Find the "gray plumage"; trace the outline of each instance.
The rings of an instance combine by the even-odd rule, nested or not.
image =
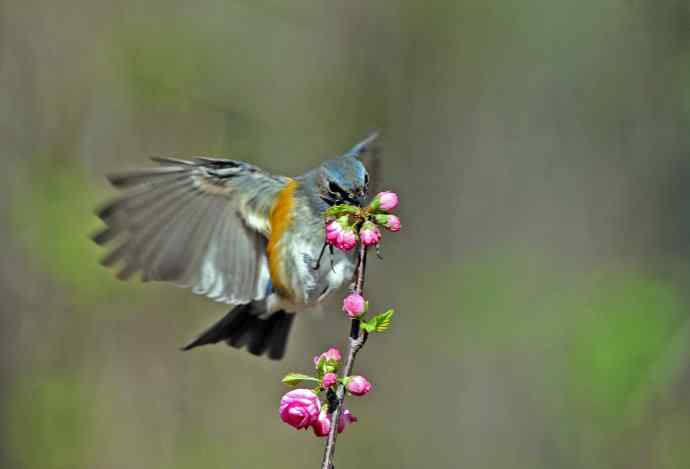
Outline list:
[[[111,175],[107,178],[122,194],[102,207],[97,213],[107,226],[92,238],[100,245],[112,244],[116,247],[101,260],[105,266],[121,265],[116,277],[125,280],[139,273],[143,281],[168,281],[219,302],[237,306],[184,349],[224,341],[235,347],[247,347],[250,352],[259,355],[265,353],[275,359],[282,357],[294,312],[318,305],[331,293],[350,280],[354,269],[354,256],[350,253],[335,252],[332,266],[324,261],[317,271],[312,268],[324,243],[323,211],[332,204],[344,202],[362,204],[367,194],[368,175],[358,157],[368,149],[372,136],[348,152],[295,179],[270,174],[252,165],[240,161],[203,157],[184,160],[169,158],[154,158],[159,167]],[[296,182],[292,220],[276,245],[280,249],[281,270],[289,283],[290,296],[275,290],[266,250],[272,233],[271,217],[277,198],[291,180]]]

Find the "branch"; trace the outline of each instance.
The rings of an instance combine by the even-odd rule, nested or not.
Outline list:
[[[334,469],[333,461],[336,447],[338,421],[342,412],[345,395],[345,384],[341,383],[337,386],[336,397],[336,406],[331,415],[331,422],[328,436],[321,465],[321,469]],[[360,319],[356,318],[351,320],[351,325],[347,358],[345,366],[342,370],[341,378],[344,378],[351,375],[356,356],[367,340],[368,333],[360,329]],[[359,243],[359,260],[356,272],[355,292],[362,295],[364,285],[366,265],[367,247],[363,243]]]

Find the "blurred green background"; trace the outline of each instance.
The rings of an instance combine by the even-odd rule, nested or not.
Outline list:
[[[687,0],[400,1],[169,1],[0,0],[0,187],[0,298],[0,467],[23,469],[219,468],[318,467],[324,441],[281,424],[276,411],[284,372],[309,370],[311,357],[331,345],[343,345],[348,326],[334,302],[325,320],[298,318],[286,360],[276,363],[219,345],[184,354],[177,348],[225,313],[225,307],[171,286],[119,282],[97,263],[103,252],[87,238],[100,225],[92,210],[113,193],[104,180],[104,173],[146,165],[148,156],[216,155],[244,159],[276,173],[295,175],[346,149],[374,127],[383,131],[383,185],[402,194],[403,232],[385,238],[384,261],[369,264],[368,293],[374,307],[395,306],[398,312],[392,331],[369,341],[356,368],[374,382],[374,392],[347,405],[361,420],[338,440],[337,468],[690,468],[690,11]]]

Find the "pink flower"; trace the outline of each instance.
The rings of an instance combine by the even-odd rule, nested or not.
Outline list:
[[[368,393],[369,393],[372,387],[370,383],[364,377],[360,376],[352,376],[348,378],[347,386],[347,390],[352,394],[356,396],[363,396]]]
[[[317,437],[324,437],[328,436],[330,429],[330,415],[326,413],[323,409],[319,414],[317,419],[313,422],[312,426],[314,433]]]
[[[335,247],[342,250],[348,251],[352,249],[356,246],[357,240],[356,236],[353,229],[351,228],[339,232],[335,243]]]
[[[352,293],[344,299],[342,309],[349,317],[354,318],[358,317],[364,313],[366,309],[366,305],[365,301],[363,297],[357,293]]]
[[[337,220],[335,220],[326,225],[326,239],[329,244],[335,245],[337,241],[338,237],[343,230],[340,224]]]
[[[322,357],[326,361],[330,361],[336,363],[342,361],[342,356],[340,352],[337,348],[331,347],[325,352],[313,358],[314,363],[317,367]]]
[[[325,410],[322,410],[315,421],[312,425],[313,430],[316,436],[321,437],[327,437],[330,430],[330,426],[331,414],[327,414]],[[338,427],[337,429],[338,433],[342,433],[348,424],[355,423],[358,419],[346,408],[341,414],[338,420]]]
[[[391,215],[385,214],[380,214],[375,216],[375,222],[382,226],[390,231],[395,232],[400,231],[401,227],[400,219],[395,215],[389,214]]]
[[[317,396],[313,391],[306,389],[295,389],[285,394],[281,399],[279,413],[282,420],[286,423],[298,429],[306,429],[318,418],[321,405],[320,401]]]
[[[360,231],[360,238],[362,242],[365,246],[372,246],[378,244],[381,238],[381,233],[377,226],[370,222],[371,221],[366,221],[363,225]]]
[[[337,376],[335,373],[329,372],[324,375],[322,380],[322,384],[323,388],[329,388],[335,384],[336,384],[337,380]]]
[[[378,201],[377,208],[387,211],[393,210],[397,207],[399,200],[397,194],[393,192],[389,191],[385,191],[378,194],[375,199],[375,202]]]
[[[357,238],[353,226],[349,225],[349,216],[346,215],[326,224],[326,242],[342,250],[350,250],[356,246]]]
[[[357,422],[358,419],[346,408],[341,415],[338,421],[338,433],[342,433],[347,425],[352,423]]]

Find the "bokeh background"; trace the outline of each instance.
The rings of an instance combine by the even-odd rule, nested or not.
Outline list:
[[[687,0],[384,1],[174,0],[161,1],[6,0],[0,2],[0,243],[0,467],[23,469],[319,467],[323,441],[281,424],[276,413],[284,372],[309,370],[311,357],[332,344],[344,346],[348,325],[335,303],[323,321],[298,318],[286,360],[274,363],[220,345],[182,354],[177,348],[226,312],[224,307],[171,286],[119,282],[97,262],[104,253],[87,239],[100,225],[92,210],[114,193],[103,177],[106,172],[144,166],[149,156],[217,155],[244,159],[276,173],[296,175],[345,150],[374,127],[383,131],[383,185],[402,194],[403,232],[385,238],[384,261],[369,264],[368,293],[375,308],[396,307],[393,331],[369,341],[356,367],[376,385],[369,397],[347,401],[361,421],[338,440],[337,468],[688,468],[690,463],[690,8]]]

